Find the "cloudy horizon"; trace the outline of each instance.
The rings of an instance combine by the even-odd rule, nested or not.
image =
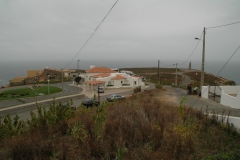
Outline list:
[[[239,22],[240,12],[240,2],[236,0],[191,1],[189,0],[178,1],[140,0],[119,0],[113,9],[94,35],[81,52],[77,54],[79,50],[93,32],[116,1],[108,0],[103,0],[99,1],[93,0],[75,0],[71,1],[55,0],[48,1],[44,0],[40,1],[24,0],[4,0],[0,2],[0,45],[1,61],[36,60],[64,60],[69,63],[73,58],[74,64],[77,59],[89,61],[106,60],[155,60],[159,59],[163,62],[173,62],[182,63],[186,61],[192,52],[198,42],[193,38],[201,36],[204,27],[210,27]],[[240,23],[224,27],[207,29],[206,40],[206,60],[211,61],[227,61],[240,44],[240,39],[239,35]],[[202,41],[200,41],[193,55],[188,61],[201,61],[202,55]],[[240,51],[238,51],[231,61],[240,61]]]

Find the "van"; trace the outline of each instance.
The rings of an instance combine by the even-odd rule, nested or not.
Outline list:
[[[104,87],[98,87],[98,93],[104,93]]]

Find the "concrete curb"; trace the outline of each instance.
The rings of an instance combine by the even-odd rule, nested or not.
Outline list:
[[[3,111],[14,109],[23,107],[31,105],[36,104],[36,102],[29,102],[31,103],[27,103],[13,106],[9,107],[7,107],[0,109],[0,112]],[[75,95],[71,95],[59,97],[55,98],[55,100],[57,100],[61,99],[66,98],[83,95],[84,94],[73,94]],[[37,101],[37,103],[41,103],[48,102],[53,100],[53,98],[49,99],[47,99],[39,101]]]

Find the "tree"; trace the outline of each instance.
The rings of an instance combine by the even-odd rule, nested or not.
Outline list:
[[[80,77],[76,77],[75,79],[75,83],[76,81],[79,85],[79,81],[80,82],[82,78]]]

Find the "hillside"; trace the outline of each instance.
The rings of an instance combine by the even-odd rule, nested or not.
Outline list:
[[[49,111],[39,106],[38,111],[39,115],[32,114],[32,119],[28,121],[29,126],[25,126],[20,122],[16,120],[11,121],[10,118],[5,118],[2,122],[0,130],[1,141],[0,155],[2,159],[169,159],[215,159],[219,157],[223,159],[238,159],[240,151],[240,136],[234,128],[216,121],[215,116],[210,118],[195,110],[184,105],[184,98],[180,105],[175,104],[171,97],[166,97],[165,90],[161,89],[138,93],[123,101],[111,103],[105,103],[98,108],[88,108],[80,107],[75,111],[68,108],[64,109],[58,106],[53,102]]]

